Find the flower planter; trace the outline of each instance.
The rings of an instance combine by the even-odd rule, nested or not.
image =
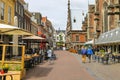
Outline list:
[[[8,71],[9,70],[5,68],[4,70],[3,68],[4,73],[7,73]]]
[[[21,71],[8,71],[8,73],[16,73],[16,75],[12,75],[13,80],[21,80],[22,79],[21,75]],[[11,80],[11,77],[10,76],[6,76],[6,80]]]

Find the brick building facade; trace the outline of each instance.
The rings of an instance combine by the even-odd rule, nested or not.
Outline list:
[[[66,35],[66,45],[67,49],[73,48],[76,49],[80,48],[83,44],[84,46],[84,44],[86,41],[86,31],[84,30],[78,30],[80,29],[76,30],[73,30],[73,26],[72,23],[73,25],[71,15],[70,3],[70,0],[68,0],[68,15],[67,22]],[[83,26],[79,26],[79,28],[81,27]],[[81,16],[76,16],[79,17]],[[76,21],[75,19],[74,22]]]

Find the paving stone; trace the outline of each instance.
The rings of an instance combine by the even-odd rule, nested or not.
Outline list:
[[[74,55],[79,61],[81,66],[85,67],[88,72],[96,78],[96,80],[120,80],[120,73],[119,75],[120,71],[120,63],[114,63],[116,64],[112,63],[114,64],[108,64],[110,65],[100,63],[93,61],[90,63],[89,64],[87,59],[87,63],[83,64],[82,65],[81,59],[81,55]]]
[[[77,56],[75,57],[75,56],[70,53],[71,52],[66,51],[62,51],[58,50],[60,51],[55,51],[56,57],[57,55],[57,60],[55,60],[53,64],[49,64],[49,62],[45,62],[42,64],[38,65],[32,69],[30,69],[27,73],[26,78],[25,76],[24,80],[95,80],[94,77],[95,76],[93,76],[89,73],[88,72],[84,66],[80,64],[79,60],[76,57],[79,57]]]

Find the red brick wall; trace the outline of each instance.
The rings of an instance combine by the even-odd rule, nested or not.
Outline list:
[[[85,34],[80,34],[80,42],[86,42]]]
[[[76,40],[76,35],[79,35],[79,41],[77,41],[78,42],[86,42],[86,36],[85,38],[86,35],[82,33],[78,34],[79,33],[73,33],[72,36],[72,42],[76,42]]]

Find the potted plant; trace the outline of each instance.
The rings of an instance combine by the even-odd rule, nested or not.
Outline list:
[[[8,64],[4,64],[2,67],[2,70],[5,72],[3,73],[7,73],[9,69],[9,68]]]

